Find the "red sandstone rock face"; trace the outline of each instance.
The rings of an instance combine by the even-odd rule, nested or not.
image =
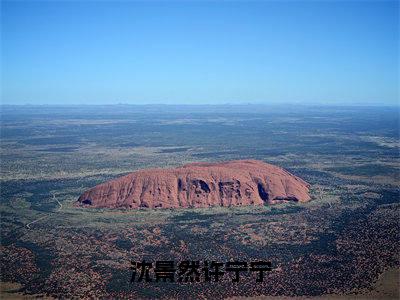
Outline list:
[[[305,202],[310,200],[308,183],[279,167],[256,160],[241,160],[216,163],[194,163],[171,169],[150,169],[140,170],[96,186],[82,194],[78,200],[77,205],[93,207],[100,207],[117,208],[121,207],[132,208],[175,208],[223,206],[258,205],[269,204],[284,201],[296,201]]]

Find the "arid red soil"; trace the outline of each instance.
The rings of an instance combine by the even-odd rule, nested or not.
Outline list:
[[[258,205],[277,203],[283,201],[296,201],[305,202],[310,200],[309,191],[309,184],[279,167],[256,160],[240,160],[217,163],[194,163],[171,169],[150,169],[140,170],[96,186],[83,193],[75,204],[86,207],[131,208],[176,208],[222,206]]]

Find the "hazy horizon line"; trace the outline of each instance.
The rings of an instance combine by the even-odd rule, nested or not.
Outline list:
[[[48,103],[40,104],[34,104],[28,103],[22,104],[18,104],[0,103],[1,107],[11,106],[20,107],[41,107],[45,106],[50,107],[68,107],[91,106],[157,106],[186,106],[190,107],[203,106],[246,106],[283,106],[288,105],[303,106],[314,107],[318,106],[329,107],[400,107],[400,103],[350,103],[308,103],[288,102],[283,103],[220,103],[216,104],[210,103],[191,103],[185,104],[175,103],[177,104],[169,103],[142,103],[138,104],[130,103],[115,103],[93,104],[80,104],[76,103],[68,104],[46,104]]]

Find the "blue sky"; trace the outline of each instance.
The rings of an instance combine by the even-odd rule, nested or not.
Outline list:
[[[252,1],[231,2],[203,1],[195,2],[83,1],[52,2],[24,1],[2,1],[1,15],[2,51],[2,82],[1,99],[3,104],[111,104],[116,103],[149,104],[159,103],[172,104],[274,103],[348,104],[398,104],[399,57],[399,2],[395,1]]]

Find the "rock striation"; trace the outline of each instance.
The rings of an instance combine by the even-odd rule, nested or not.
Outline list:
[[[76,205],[87,207],[122,208],[182,208],[197,207],[257,205],[271,204],[284,201],[306,202],[310,200],[309,191],[309,184],[298,177],[279,167],[258,160],[238,160],[215,163],[191,163],[178,168],[166,169],[148,169],[140,170],[107,182],[98,185],[84,192],[77,201]]]

